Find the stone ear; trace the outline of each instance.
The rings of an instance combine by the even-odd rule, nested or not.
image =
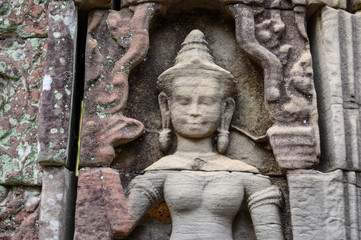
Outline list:
[[[235,108],[235,102],[233,98],[229,97],[223,102],[223,106],[220,125],[218,129],[217,142],[217,151],[221,154],[225,152],[228,146],[229,142],[229,129]]]
[[[171,141],[170,119],[169,100],[167,95],[163,92],[161,92],[158,97],[158,100],[161,112],[162,122],[162,129],[159,133],[159,139],[160,147],[163,152],[166,152],[169,148]]]

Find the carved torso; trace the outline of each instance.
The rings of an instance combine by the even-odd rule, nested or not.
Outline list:
[[[253,167],[237,160],[233,160],[218,154],[208,155],[208,158],[202,157],[194,159],[188,159],[184,158],[182,162],[184,171],[180,169],[179,157],[172,155],[160,160],[156,163],[148,168],[145,174],[137,177],[133,180],[130,187],[131,195],[139,197],[144,196],[154,205],[163,200],[167,203],[172,219],[172,232],[171,239],[176,240],[189,239],[233,239],[232,226],[233,219],[238,212],[244,199],[249,199],[250,196],[265,189],[270,188],[271,184],[268,178],[263,175],[240,170],[231,172],[228,168],[229,164],[236,166],[238,165],[238,169],[253,169]],[[211,171],[193,170],[195,165],[201,169],[205,167]],[[221,169],[222,161],[225,163],[224,169]],[[157,170],[155,166],[159,167],[162,165],[161,169]],[[173,170],[176,166],[178,170]],[[200,161],[203,163],[199,166]],[[213,167],[217,169],[213,171]]]
[[[164,184],[164,197],[170,211],[173,220],[172,239],[214,239],[215,235],[224,239],[232,239],[232,222],[240,207],[244,196],[244,188],[241,175],[227,172],[206,172],[208,173],[193,171],[181,171],[170,174],[168,174]],[[208,230],[213,228],[213,232]]]

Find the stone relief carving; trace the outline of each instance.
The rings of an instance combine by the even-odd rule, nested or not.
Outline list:
[[[221,155],[226,150],[228,143],[228,131],[234,110],[235,102],[233,98],[235,86],[232,74],[215,64],[208,48],[202,32],[194,29],[186,38],[176,58],[175,65],[161,74],[158,79],[158,85],[161,90],[159,97],[159,103],[162,115],[163,130],[160,134],[161,147],[166,150],[170,143],[170,135],[171,129],[175,132],[177,140],[177,149],[174,154],[163,157],[145,170],[145,174],[136,177],[130,184],[128,192],[128,200],[124,200],[128,212],[122,216],[122,221],[128,223],[112,229],[117,235],[124,236],[130,233],[142,216],[150,209],[165,200],[170,210],[172,221],[172,228],[171,239],[233,239],[232,224],[234,218],[240,209],[243,200],[247,200],[248,207],[250,211],[257,239],[283,239],[279,210],[281,202],[281,194],[277,187],[273,186],[268,178],[260,174],[256,168],[239,160],[233,160]],[[216,134],[216,147],[211,143]]]
[[[149,47],[149,39],[148,34],[149,24],[154,14],[157,5],[153,3],[148,3],[124,9],[118,12],[114,11],[110,12],[106,20],[107,25],[105,29],[109,29],[112,39],[112,43],[102,49],[102,43],[98,42],[91,34],[93,29],[99,25],[103,17],[103,12],[95,12],[92,21],[89,25],[88,34],[87,56],[94,59],[85,63],[88,70],[85,77],[86,87],[86,93],[84,99],[84,108],[88,109],[84,113],[81,151],[81,160],[80,164],[83,166],[109,166],[113,160],[115,155],[114,148],[133,140],[142,134],[144,127],[142,123],[134,119],[125,117],[122,113],[128,97],[128,78],[131,70],[144,59]]]
[[[222,7],[229,9],[235,23],[236,39],[240,48],[250,55],[263,69],[264,79],[264,98],[267,111],[274,120],[274,124],[267,132],[278,163],[282,169],[310,168],[318,163],[319,149],[319,139],[317,121],[316,100],[312,78],[312,70],[308,67],[301,67],[296,71],[293,67],[299,61],[311,66],[308,42],[304,24],[305,6],[296,6],[294,11],[284,11],[280,10],[281,1],[261,2],[245,4],[230,4],[220,1],[215,1],[211,4],[227,4]],[[125,117],[123,113],[128,94],[128,80],[130,71],[144,59],[149,47],[149,29],[152,19],[167,10],[170,5],[162,1],[155,3],[146,3],[139,1],[124,1],[120,11],[100,12],[94,12],[88,31],[88,41],[87,54],[91,59],[87,60],[86,89],[85,93],[83,127],[81,153],[81,166],[110,166],[115,155],[115,148],[139,137],[144,131],[144,126],[139,121]],[[101,42],[94,34],[93,30],[103,23],[104,13],[108,17],[103,31],[109,31],[112,39],[108,45]],[[289,151],[299,152],[296,158],[290,158],[280,153]],[[290,144],[286,145],[280,142],[280,138],[288,138]],[[284,21],[297,23],[286,29]],[[304,76],[302,79],[293,75]],[[98,125],[105,126],[99,130]],[[305,141],[312,143],[304,145]],[[294,133],[284,135],[290,131]],[[298,78],[298,82],[293,79]]]
[[[264,99],[266,118],[257,120],[261,124],[266,122],[262,128],[249,128],[241,122],[247,117],[231,122],[235,104],[230,89],[238,89],[244,73],[235,72],[237,79],[237,88],[232,87],[232,75],[224,69],[232,69],[212,60],[201,33],[194,33],[187,37],[174,65],[159,76],[158,86],[162,92],[159,97],[162,120],[157,116],[154,80],[160,71],[147,75],[153,66],[160,68],[171,61],[178,50],[172,45],[166,59],[160,61],[149,54],[149,32],[152,26],[152,36],[156,35],[154,29],[162,29],[157,21],[172,11],[168,20],[178,14],[177,10],[172,9],[172,1],[145,2],[141,0],[123,1],[121,11],[95,11],[89,18],[86,75],[83,127],[77,205],[75,239],[82,239],[88,236],[89,229],[96,229],[98,237],[119,238],[130,233],[143,214],[163,200],[167,203],[172,219],[172,238],[187,239],[183,229],[194,225],[183,225],[183,209],[195,214],[191,216],[201,222],[210,217],[210,212],[215,211],[226,225],[219,224],[221,232],[213,232],[219,238],[231,239],[239,237],[231,226],[236,213],[243,211],[240,200],[235,204],[232,199],[247,199],[252,222],[247,220],[250,227],[239,235],[248,239],[253,239],[252,227],[258,239],[283,238],[279,213],[280,193],[260,171],[265,174],[282,174],[277,165],[261,169],[259,165],[275,158],[279,166],[284,170],[313,167],[318,161],[319,148],[316,105],[308,43],[304,23],[305,7],[299,6],[284,12],[277,1],[268,2],[212,1],[211,8],[227,14],[235,25],[235,39],[232,33],[229,37],[237,50],[236,62],[248,57],[256,73],[250,81],[259,80],[263,82],[256,87]],[[234,149],[246,146],[237,146],[240,142],[234,141],[235,132],[259,147],[272,151],[255,164],[240,149],[236,154]],[[153,122],[142,119],[145,107],[141,106],[133,111],[134,105],[139,105],[140,97],[133,97],[135,93],[128,100],[128,88],[134,84],[138,84],[136,91],[145,91],[147,98],[152,95],[152,110],[149,114]],[[197,121],[189,125],[184,118],[191,110],[187,104],[198,103],[195,108],[211,121],[204,120],[202,128],[197,128]],[[152,42],[152,48],[163,53],[169,49],[158,48],[160,44],[167,45],[178,37],[167,32],[167,41]],[[154,142],[156,135],[155,131],[161,124],[162,130],[159,135],[160,147],[164,153],[169,147],[172,154],[158,160],[162,155]],[[200,223],[196,228],[210,238],[209,229]],[[187,75],[183,68],[191,66],[199,71]],[[191,198],[181,203],[177,199],[178,193]],[[217,52],[217,59],[223,54],[234,53],[229,49]],[[210,34],[210,46],[214,48],[216,35]],[[201,48],[196,54],[190,54],[193,44]],[[125,197],[123,189],[133,177],[129,189]],[[139,137],[143,132],[147,133],[140,138],[124,147],[119,147]],[[223,215],[219,213],[226,202],[227,213]],[[192,9],[186,7],[178,11],[180,15]],[[223,152],[234,159],[243,159],[246,163],[222,156]],[[182,55],[194,62],[187,65]],[[195,189],[199,189],[200,196],[191,193]],[[230,193],[230,185],[239,190]],[[203,8],[203,3],[197,2],[196,7]],[[124,107],[127,100],[131,103],[131,107]],[[245,112],[239,112],[240,102],[237,102],[238,115]],[[231,138],[230,151],[225,152]],[[157,161],[145,169],[145,175],[140,175],[145,167]],[[173,22],[164,24],[174,28]],[[96,206],[96,212],[87,213]],[[127,118],[123,115],[131,116],[139,120]],[[142,154],[134,153],[141,148]],[[252,122],[258,115],[253,114]],[[241,221],[236,220],[238,228]],[[141,108],[142,114],[136,112]]]
[[[228,5],[235,19],[237,40],[240,46],[260,63],[264,70],[265,92],[265,101],[266,107],[275,121],[274,125],[267,131],[276,159],[281,168],[286,169],[308,168],[318,164],[319,148],[319,140],[317,120],[316,96],[313,83],[313,77],[312,64],[307,37],[305,37],[305,27],[300,16],[304,16],[305,12],[303,7],[299,7],[293,12],[293,16],[284,14],[283,18],[290,18],[297,19],[297,31],[302,38],[298,39],[284,34],[284,24],[281,17],[282,12],[277,9],[262,10],[262,18],[256,16],[259,12],[250,6],[239,4],[234,5]],[[256,19],[264,19],[257,24]],[[289,152],[296,153],[290,157]],[[287,44],[293,42],[293,46]]]

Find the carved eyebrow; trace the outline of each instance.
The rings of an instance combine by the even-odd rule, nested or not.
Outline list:
[[[219,98],[219,96],[217,95],[210,95],[212,96],[206,95],[200,95],[199,98],[202,99],[214,99],[215,100]]]
[[[200,96],[199,99],[201,102],[206,102],[211,101],[209,102],[214,102],[218,99],[217,98],[216,96]]]
[[[182,95],[173,95],[173,98],[176,99],[188,99],[191,98],[183,95]]]
[[[174,97],[173,95],[173,99],[176,101],[183,101],[183,102],[187,101],[187,102],[191,100],[191,98],[183,95],[175,95]]]

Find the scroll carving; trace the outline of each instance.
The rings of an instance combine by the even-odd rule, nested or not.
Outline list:
[[[87,56],[91,59],[86,64],[86,91],[84,101],[84,109],[85,109],[82,126],[81,163],[82,166],[109,166],[113,160],[115,155],[114,148],[133,140],[142,134],[144,127],[142,123],[136,120],[124,116],[122,112],[124,109],[128,96],[128,78],[131,70],[145,58],[149,47],[149,24],[153,17],[156,10],[157,4],[151,3],[146,3],[137,6],[124,9],[118,12],[112,11],[106,16],[105,12],[101,12],[97,11],[93,13],[88,31]],[[101,20],[106,17],[107,28],[110,33],[112,39],[109,44],[99,43],[92,35],[95,29],[104,26],[100,26]]]
[[[298,7],[292,17],[297,20],[297,31],[301,37],[293,39],[289,37],[285,41],[285,24],[282,20],[281,11],[277,9],[264,10],[264,15],[261,22],[256,23],[257,16],[261,14],[250,6],[240,4],[228,5],[234,17],[236,24],[236,37],[240,47],[246,51],[260,63],[264,70],[264,91],[266,107],[271,115],[275,120],[274,124],[268,131],[271,145],[277,161],[282,169],[308,168],[318,164],[319,146],[319,137],[318,133],[316,99],[313,81],[313,76],[312,63],[307,36],[305,33],[304,20],[300,17],[304,15],[304,7]],[[293,56],[298,56],[297,60]],[[295,153],[290,156],[290,152]]]

